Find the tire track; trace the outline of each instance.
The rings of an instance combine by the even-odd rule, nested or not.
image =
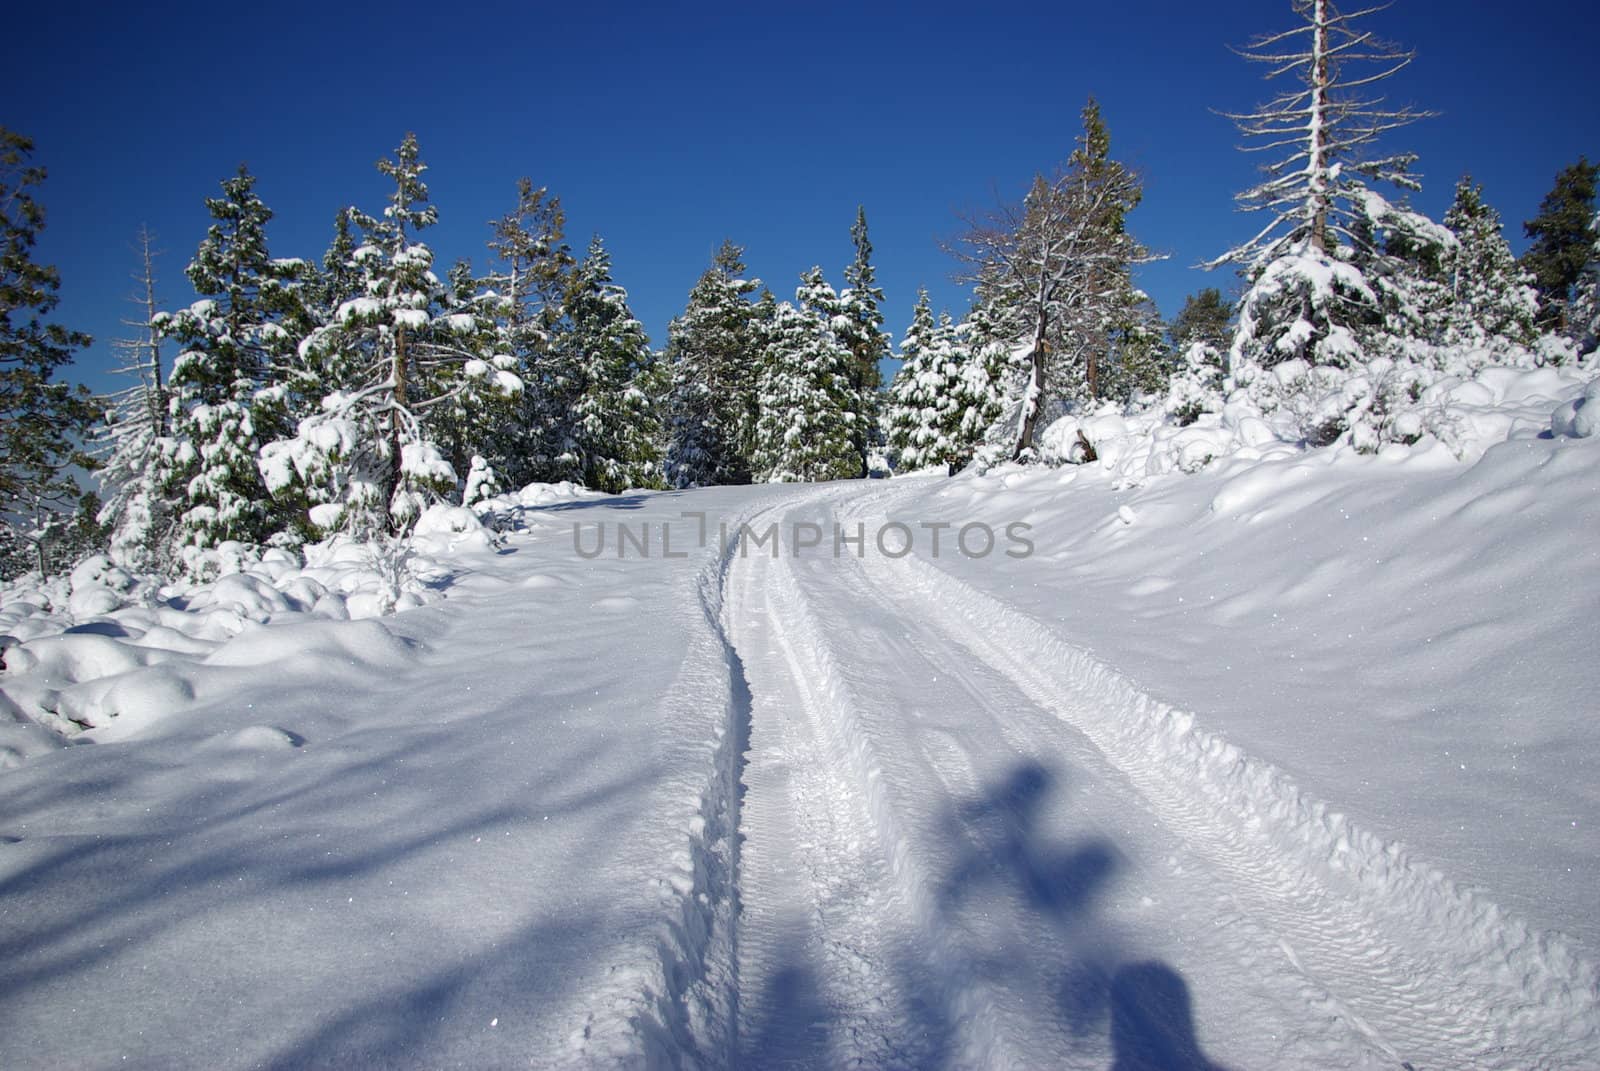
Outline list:
[[[1283,954],[1327,995],[1320,1009],[1345,1021],[1397,1065],[1550,1068],[1576,1066],[1595,1052],[1599,986],[1594,972],[1556,938],[1536,936],[1485,903],[1314,801],[1306,800],[1282,774],[1193,729],[1193,719],[1144,697],[1124,679],[1032,620],[925,562],[910,558],[899,561],[870,560],[861,570],[878,595],[910,619],[931,621],[952,642],[1017,685],[1034,702],[1083,732],[1140,793],[1165,824],[1202,851],[1223,874],[1242,914],[1277,934]]]

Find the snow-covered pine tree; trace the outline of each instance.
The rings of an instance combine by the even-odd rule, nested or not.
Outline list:
[[[936,324],[926,289],[922,289],[900,348],[903,364],[889,387],[886,415],[887,440],[898,471],[908,471],[929,466],[959,463],[971,455],[971,444],[962,442],[962,423],[966,410],[964,361],[956,328],[946,312]]]
[[[741,248],[726,240],[691,292],[685,313],[670,324],[666,355],[672,382],[668,404],[667,482],[676,487],[750,482],[759,406],[760,378],[754,310],[746,298],[760,287],[759,280],[746,280]]]
[[[851,232],[855,253],[852,263],[845,271],[846,289],[839,295],[840,315],[835,325],[837,335],[851,353],[851,389],[855,393],[856,425],[852,431],[852,441],[861,461],[859,476],[868,476],[870,466],[869,455],[875,443],[878,413],[882,400],[882,381],[880,362],[889,356],[890,339],[883,329],[883,292],[875,286],[876,273],[871,261],[872,250],[863,206],[858,206],[858,215]]]
[[[1130,274],[1124,272],[1107,298],[1105,318],[1101,325],[1106,347],[1100,389],[1094,398],[1129,402],[1138,397],[1153,397],[1164,392],[1174,371],[1174,360],[1165,343],[1165,327],[1154,303],[1147,294],[1133,286]]]
[[[985,467],[1012,457],[1020,409],[1031,379],[1030,346],[1010,336],[1004,317],[994,316],[995,305],[984,282],[979,282],[969,314],[957,330],[961,343],[961,391],[959,439],[968,457]]]
[[[1447,266],[1449,300],[1446,305],[1443,341],[1446,346],[1486,351],[1494,363],[1516,365],[1529,363],[1537,331],[1538,299],[1531,275],[1518,264],[1504,236],[1500,215],[1483,200],[1482,189],[1466,175],[1457,184],[1452,205],[1442,220],[1456,237],[1456,248]]]
[[[1576,292],[1570,308],[1570,321],[1573,334],[1579,345],[1579,353],[1593,354],[1600,350],[1600,213],[1596,213],[1590,224],[1591,242],[1589,259],[1576,285]]]
[[[1231,343],[1233,332],[1233,309],[1217,288],[1208,287],[1186,297],[1184,305],[1169,327],[1169,336],[1173,351],[1185,354],[1193,343],[1202,342],[1219,352],[1225,352]]]
[[[296,262],[274,262],[269,255],[265,229],[273,214],[255,193],[255,177],[242,165],[237,174],[221,182],[223,196],[205,201],[213,221],[185,272],[199,300],[183,310],[157,315],[157,328],[180,345],[169,379],[170,432],[176,444],[165,495],[182,505],[173,527],[174,557],[192,571],[207,568],[204,552],[228,540],[259,545],[284,528],[256,466],[263,445],[284,433],[284,393],[272,385],[270,370],[292,351],[292,335],[280,322],[298,270]]]
[[[1377,300],[1371,314],[1353,326],[1364,357],[1406,361],[1427,367],[1437,366],[1438,359],[1431,349],[1443,343],[1451,299],[1448,266],[1457,256],[1457,242],[1451,230],[1404,206],[1394,204],[1373,190],[1357,189],[1358,210],[1352,221],[1352,231],[1359,240],[1349,251],[1350,260],[1358,266]]]
[[[520,365],[511,355],[499,352],[498,295],[483,289],[468,260],[460,259],[450,268],[443,313],[435,318],[429,340],[422,343],[426,355],[434,359],[432,367],[444,370],[444,399],[427,413],[426,422],[431,435],[455,473],[467,474],[475,459],[484,460],[487,448],[509,426],[515,426],[521,413],[521,391],[502,389],[510,383],[501,379],[503,373],[515,374]]]
[[[518,181],[516,208],[493,224],[489,247],[496,261],[484,284],[499,298],[498,330],[495,351],[516,359],[515,373],[525,382],[518,416],[484,443],[485,457],[512,487],[538,480],[578,479],[568,447],[571,441],[571,406],[576,396],[576,374],[555,346],[555,336],[565,325],[564,301],[576,263],[565,238],[565,216],[559,198],[525,177]]]
[[[648,384],[654,359],[644,328],[628,308],[626,292],[612,279],[610,256],[597,234],[571,280],[566,300],[569,328],[558,337],[557,346],[566,351],[564,362],[578,371],[579,394],[573,407],[573,448],[585,486],[614,493],[633,487],[660,486],[659,421],[653,400],[640,385]]]
[[[130,337],[112,343],[123,364],[115,372],[135,378],[134,384],[112,395],[105,427],[96,435],[96,452],[104,459],[99,479],[106,498],[96,521],[108,530],[109,552],[114,562],[133,571],[166,573],[174,563],[167,559],[171,549],[170,529],[175,519],[171,502],[162,492],[170,484],[173,447],[160,333],[156,329],[157,306],[153,241],[149,228],[141,228],[137,239],[141,267],[135,278],[139,288],[133,299],[140,311],[138,317],[122,321],[131,331]]]
[[[1164,405],[1165,410],[1180,427],[1191,424],[1205,413],[1220,413],[1224,402],[1223,389],[1227,353],[1233,337],[1232,308],[1218,289],[1208,287],[1186,297],[1184,305],[1169,327],[1168,338],[1173,351],[1177,356]]]
[[[458,476],[445,457],[429,418],[469,394],[515,397],[523,388],[510,359],[472,349],[483,336],[478,318],[449,310],[451,295],[432,272],[433,252],[416,236],[438,218],[421,177],[424,170],[414,134],[407,134],[393,160],[380,160],[377,169],[396,185],[381,219],[358,212],[352,217],[365,239],[350,255],[359,295],[341,304],[331,323],[311,334],[302,348],[354,373],[323,398],[322,411],[301,421],[295,438],[271,444],[263,453],[260,469],[274,493],[313,504],[310,518],[317,528],[369,535],[406,531],[429,501],[455,494]]]
[[[1378,40],[1356,22],[1378,8],[1344,14],[1332,0],[1292,0],[1299,26],[1258,38],[1241,54],[1270,68],[1268,77],[1288,77],[1296,84],[1253,112],[1230,115],[1255,151],[1279,154],[1263,168],[1267,179],[1237,196],[1244,209],[1266,213],[1269,221],[1258,233],[1211,264],[1237,263],[1248,282],[1229,362],[1235,380],[1264,411],[1281,411],[1299,436],[1314,442],[1330,441],[1349,427],[1341,400],[1343,384],[1365,361],[1359,332],[1379,317],[1380,300],[1357,262],[1374,254],[1362,229],[1372,182],[1410,190],[1419,188],[1408,172],[1415,154],[1379,154],[1373,148],[1382,134],[1410,123],[1424,114],[1373,96],[1373,87],[1408,66],[1414,54]]]
[[[936,400],[950,389],[938,376],[935,364],[937,357],[933,350],[934,320],[928,292],[925,287],[919,289],[912,319],[900,341],[901,366],[890,384],[884,418],[887,441],[896,470],[909,470],[924,467],[924,448],[938,439]]]
[[[0,126],[0,544],[20,552],[31,547],[33,562],[43,573],[50,566],[48,544],[67,522],[67,512],[81,495],[70,470],[76,465],[92,469],[96,463],[76,445],[99,414],[86,390],[53,381],[56,371],[73,360],[74,352],[90,344],[90,336],[45,321],[59,302],[60,276],[54,267],[33,262],[32,251],[44,222],[44,212],[32,190],[46,178],[45,169],[29,163],[33,142]],[[26,567],[24,558],[0,562],[7,576]]]
[[[857,422],[857,398],[850,378],[852,356],[835,332],[837,296],[818,267],[804,274],[796,295],[798,306],[778,305],[772,332],[773,348],[764,363],[754,464],[757,478],[765,482],[803,482],[853,478],[857,473],[858,458],[850,435]]]

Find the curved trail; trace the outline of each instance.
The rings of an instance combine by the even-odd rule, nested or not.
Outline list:
[[[749,687],[749,736],[740,824],[734,1065],[757,1067],[1286,1067],[1568,1067],[1595,1043],[1593,971],[1558,947],[1545,947],[1513,922],[1296,794],[1286,780],[1190,725],[1017,613],[916,558],[833,556],[828,544],[795,556],[785,527],[779,556],[747,546],[728,560],[722,623]],[[778,515],[831,528],[841,502],[881,511],[895,496],[834,486],[792,501]]]

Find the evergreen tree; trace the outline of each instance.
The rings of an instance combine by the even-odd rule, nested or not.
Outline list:
[[[312,333],[301,350],[352,374],[331,387],[318,413],[301,421],[295,438],[271,444],[262,454],[261,469],[274,493],[286,500],[311,504],[311,519],[317,530],[341,530],[360,535],[406,531],[429,501],[454,494],[459,480],[441,445],[452,413],[467,399],[515,398],[523,390],[511,357],[478,350],[484,336],[482,318],[451,307],[453,295],[432,272],[433,252],[417,236],[438,219],[429,198],[415,135],[407,134],[393,160],[380,160],[377,169],[395,183],[382,219],[357,212],[352,217],[365,239],[350,255],[358,296],[341,303],[330,324]]]
[[[176,442],[165,494],[184,505],[172,530],[179,556],[191,569],[204,568],[205,557],[193,555],[226,542],[262,543],[281,527],[256,466],[261,447],[284,432],[283,392],[270,389],[269,370],[292,350],[292,338],[281,322],[295,269],[270,260],[265,229],[273,214],[254,192],[255,179],[243,165],[236,175],[222,182],[223,196],[205,201],[213,221],[185,273],[201,300],[178,312],[156,317],[161,334],[176,339],[181,346],[170,375],[171,433]]]
[[[1449,300],[1445,315],[1444,342],[1449,345],[1491,350],[1502,356],[1499,363],[1521,363],[1515,355],[1535,342],[1538,299],[1531,275],[1517,263],[1504,236],[1499,214],[1482,199],[1482,189],[1467,176],[1458,181],[1452,205],[1442,221],[1456,237],[1456,249],[1448,267]]]
[[[756,356],[758,339],[752,306],[745,298],[759,287],[759,281],[745,279],[741,248],[725,241],[691,292],[685,313],[670,324],[666,356],[673,377],[668,406],[667,480],[674,486],[749,483],[752,479],[761,372]]]
[[[1231,341],[1233,332],[1233,309],[1224,299],[1219,289],[1208,287],[1186,297],[1184,305],[1170,326],[1169,334],[1174,350],[1184,354],[1195,342],[1203,343],[1220,352],[1226,351]]]
[[[840,315],[835,331],[851,354],[851,388],[856,397],[857,422],[851,433],[853,445],[860,459],[860,476],[868,476],[870,467],[869,456],[877,428],[882,384],[880,362],[889,356],[889,337],[883,330],[882,291],[875,286],[876,273],[871,261],[872,247],[869,239],[864,207],[858,206],[858,215],[851,232],[855,253],[852,263],[845,271],[846,288],[840,295]]]
[[[568,351],[565,363],[576,369],[580,388],[573,410],[573,449],[586,486],[614,493],[633,487],[648,487],[660,484],[659,419],[648,391],[654,360],[643,326],[630,312],[625,291],[612,280],[610,256],[597,234],[572,279],[566,302],[571,327],[559,337],[558,345]]]
[[[1426,348],[1444,342],[1451,299],[1448,267],[1459,254],[1454,233],[1415,211],[1392,203],[1374,191],[1359,190],[1359,213],[1353,217],[1352,228],[1360,243],[1350,250],[1351,261],[1361,272],[1376,300],[1368,315],[1353,321],[1353,333],[1365,357],[1434,363]]]
[[[835,332],[838,297],[825,280],[819,267],[805,273],[796,296],[799,307],[779,305],[773,329],[774,348],[764,366],[760,390],[760,411],[754,460],[757,477],[767,482],[821,481],[856,477],[859,460],[850,434],[859,420],[856,407],[859,402],[851,381],[851,353]]]
[[[520,365],[513,357],[499,352],[498,295],[483,289],[473,272],[470,261],[461,258],[449,270],[442,314],[436,317],[428,336],[420,347],[432,380],[429,389],[442,390],[439,402],[427,411],[426,422],[429,434],[455,473],[468,473],[475,459],[490,464],[483,456],[507,427],[515,426],[520,415],[522,391],[500,389],[510,385]]]
[[[0,539],[14,547],[33,546],[35,564],[44,572],[51,565],[46,548],[65,522],[63,513],[81,497],[70,470],[75,466],[94,468],[94,461],[74,444],[98,413],[86,390],[53,381],[55,373],[92,340],[87,335],[44,321],[59,303],[59,275],[54,267],[35,263],[31,253],[44,223],[44,211],[32,192],[46,177],[45,169],[29,164],[33,142],[0,126]]]
[[[1532,243],[1521,259],[1521,264],[1533,277],[1540,304],[1539,323],[1542,328],[1565,334],[1574,327],[1569,314],[1575,288],[1592,254],[1593,237],[1590,225],[1595,214],[1596,186],[1600,176],[1600,168],[1581,156],[1579,161],[1563,169],[1542,201],[1538,215],[1524,224],[1524,231]]]
[[[1591,242],[1589,259],[1577,286],[1577,293],[1572,301],[1569,318],[1574,337],[1578,340],[1581,352],[1593,353],[1600,349],[1600,213],[1596,213],[1590,225]]]
[[[912,321],[901,343],[902,366],[891,384],[886,411],[887,440],[899,470],[907,471],[934,465],[958,463],[970,455],[970,449],[962,441],[961,426],[965,408],[963,363],[955,328],[946,313],[936,324],[926,291],[920,290]]]
[[[1300,25],[1259,38],[1241,54],[1272,68],[1269,77],[1287,77],[1296,83],[1256,111],[1230,116],[1252,143],[1248,150],[1281,154],[1264,168],[1267,180],[1237,196],[1244,209],[1265,212],[1270,220],[1257,234],[1213,263],[1239,263],[1251,285],[1243,302],[1232,362],[1243,382],[1255,379],[1255,370],[1299,359],[1313,366],[1349,369],[1362,361],[1358,327],[1376,316],[1377,298],[1360,269],[1341,253],[1341,243],[1353,248],[1359,257],[1369,252],[1358,222],[1364,210],[1363,194],[1373,182],[1417,189],[1407,171],[1416,158],[1408,153],[1384,155],[1372,151],[1380,134],[1422,117],[1410,108],[1393,108],[1371,94],[1371,87],[1407,67],[1414,55],[1377,40],[1356,22],[1372,10],[1344,13],[1330,0],[1295,0],[1291,5]]]
[[[526,385],[520,401],[521,413],[485,443],[485,456],[510,484],[519,487],[536,480],[552,481],[582,478],[569,447],[573,439],[571,408],[578,391],[577,371],[565,361],[571,351],[558,348],[554,339],[566,325],[564,302],[576,262],[565,240],[565,216],[559,198],[525,177],[518,181],[516,209],[493,223],[489,245],[497,266],[484,282],[499,298],[498,333],[494,350],[515,360],[514,371]]]
[[[1148,295],[1133,286],[1130,275],[1122,274],[1115,290],[1108,296],[1102,328],[1106,347],[1102,382],[1097,397],[1126,403],[1138,396],[1154,396],[1165,390],[1173,373],[1173,360],[1164,338],[1166,332],[1157,308]]]

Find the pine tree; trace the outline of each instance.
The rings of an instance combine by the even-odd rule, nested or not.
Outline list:
[[[667,480],[675,487],[751,482],[761,375],[759,366],[754,311],[746,297],[759,288],[759,280],[746,280],[741,248],[725,241],[691,292],[685,313],[670,324],[666,357],[673,377],[668,406]]]
[[[851,354],[851,388],[856,397],[857,422],[852,431],[852,443],[860,459],[860,476],[868,476],[870,468],[869,457],[874,441],[881,399],[882,379],[879,363],[889,356],[889,337],[883,330],[882,291],[875,286],[876,272],[871,262],[872,246],[869,239],[864,207],[858,206],[858,215],[851,232],[855,253],[852,263],[845,271],[846,288],[840,295],[840,317],[835,331]]]
[[[222,182],[223,196],[205,201],[213,221],[185,273],[201,300],[180,311],[157,316],[158,330],[181,346],[170,375],[171,434],[176,441],[166,495],[184,505],[172,530],[178,553],[190,569],[205,569],[203,552],[227,541],[261,544],[282,527],[259,474],[256,461],[263,444],[285,433],[282,392],[270,389],[270,369],[292,351],[292,338],[281,322],[295,268],[274,262],[269,255],[265,229],[273,214],[254,192],[255,179],[243,165],[236,175]]]
[[[1589,258],[1577,285],[1577,292],[1570,305],[1569,320],[1574,336],[1579,342],[1580,352],[1592,354],[1600,349],[1600,213],[1596,213],[1590,224],[1591,241]]]
[[[1451,303],[1449,265],[1459,256],[1455,234],[1412,209],[1393,204],[1373,190],[1358,191],[1359,211],[1351,225],[1360,242],[1350,250],[1350,260],[1361,272],[1376,300],[1369,315],[1353,322],[1353,333],[1365,357],[1436,364],[1438,359],[1427,350],[1444,342]]]
[[[765,362],[760,389],[760,410],[754,459],[757,478],[767,482],[821,481],[856,477],[859,460],[850,434],[858,422],[857,398],[850,378],[852,355],[835,331],[838,298],[817,267],[804,274],[796,296],[799,307],[779,304],[772,333],[774,347]]]
[[[421,349],[434,381],[430,388],[443,391],[438,404],[427,411],[426,422],[429,434],[454,472],[467,473],[475,459],[483,459],[489,444],[497,442],[506,428],[517,425],[523,391],[500,389],[511,384],[509,376],[521,383],[516,359],[499,351],[498,295],[484,288],[474,274],[470,261],[460,259],[450,268],[442,309]]]
[[[1028,343],[1015,340],[1004,316],[995,315],[997,303],[983,282],[975,291],[973,304],[959,330],[965,346],[962,364],[960,441],[968,450],[968,456],[982,467],[1011,458],[1015,445],[1017,422],[1015,418],[1032,377],[1031,351]]]
[[[1522,353],[1535,342],[1538,299],[1531,275],[1518,264],[1505,238],[1499,214],[1483,200],[1482,189],[1467,176],[1458,181],[1452,205],[1442,220],[1456,238],[1456,250],[1447,267],[1449,294],[1444,332],[1444,344],[1494,351],[1498,363],[1523,363]]]
[[[1101,328],[1106,346],[1103,377],[1096,397],[1127,403],[1138,397],[1150,397],[1164,392],[1174,371],[1173,357],[1165,342],[1165,328],[1154,302],[1132,284],[1131,276],[1123,273],[1115,290],[1109,295]]]
[[[1569,311],[1575,289],[1592,254],[1593,237],[1590,226],[1595,213],[1597,183],[1600,179],[1600,167],[1582,158],[1562,170],[1541,203],[1539,215],[1524,224],[1524,232],[1533,241],[1520,263],[1533,277],[1540,304],[1539,325],[1555,333],[1567,333],[1574,328]]]
[[[926,290],[922,289],[911,322],[901,342],[902,366],[891,384],[886,411],[887,442],[896,459],[896,469],[904,470],[959,463],[971,455],[970,444],[962,442],[962,422],[966,407],[964,357],[959,348],[958,334],[947,313],[936,324]]]
[[[357,212],[352,217],[365,239],[350,255],[358,296],[343,302],[330,324],[314,332],[301,346],[306,353],[350,372],[349,378],[331,386],[320,412],[300,422],[297,435],[264,449],[260,467],[274,493],[290,501],[310,503],[315,528],[366,535],[405,532],[429,501],[453,495],[459,479],[441,447],[444,425],[466,399],[515,398],[523,389],[511,358],[479,350],[485,332],[480,317],[451,307],[452,294],[432,272],[433,252],[417,236],[438,219],[421,176],[425,170],[414,135],[407,134],[393,160],[380,160],[377,169],[395,183],[382,219]]]
[[[28,163],[34,147],[30,139],[0,127],[0,539],[16,548],[32,545],[34,562],[43,572],[51,566],[47,546],[65,523],[64,512],[81,496],[71,472],[73,465],[92,469],[96,462],[74,444],[98,414],[87,390],[52,381],[57,370],[71,362],[75,351],[91,344],[90,336],[44,321],[58,305],[60,280],[55,267],[34,263],[31,253],[44,223],[44,211],[32,192],[46,177],[45,169]]]
[[[1231,342],[1233,331],[1233,308],[1224,300],[1219,288],[1209,287],[1186,297],[1184,305],[1170,326],[1169,335],[1174,350],[1184,354],[1194,342],[1204,343],[1219,352],[1226,351]]]
[[[626,292],[612,280],[610,255],[597,234],[572,279],[566,302],[571,327],[557,341],[567,352],[566,363],[578,371],[579,393],[573,408],[573,448],[586,486],[614,493],[633,487],[652,487],[660,484],[659,419],[647,390],[654,360],[644,329],[628,307]]]
[[[1360,324],[1375,317],[1378,300],[1359,268],[1339,253],[1341,242],[1367,253],[1358,225],[1369,183],[1387,183],[1406,190],[1418,187],[1408,173],[1415,154],[1380,155],[1371,151],[1379,136],[1423,116],[1410,108],[1396,108],[1371,95],[1371,87],[1409,66],[1414,54],[1379,41],[1356,22],[1372,10],[1344,14],[1329,0],[1294,0],[1291,6],[1301,25],[1259,38],[1241,53],[1249,60],[1270,65],[1269,77],[1288,77],[1297,84],[1254,112],[1230,115],[1251,143],[1246,150],[1282,154],[1264,167],[1267,180],[1237,196],[1242,208],[1266,213],[1270,221],[1255,236],[1212,263],[1239,263],[1251,285],[1243,302],[1233,362],[1242,378],[1290,359],[1339,368],[1353,367],[1363,358],[1356,332]]]
[[[576,371],[566,363],[554,340],[565,324],[564,302],[576,262],[565,240],[565,216],[559,198],[525,177],[518,181],[516,209],[493,223],[489,246],[497,266],[484,283],[499,296],[500,308],[496,352],[515,359],[515,372],[525,383],[520,414],[485,444],[486,457],[512,485],[579,478],[569,447],[572,437],[571,407],[577,391]]]

